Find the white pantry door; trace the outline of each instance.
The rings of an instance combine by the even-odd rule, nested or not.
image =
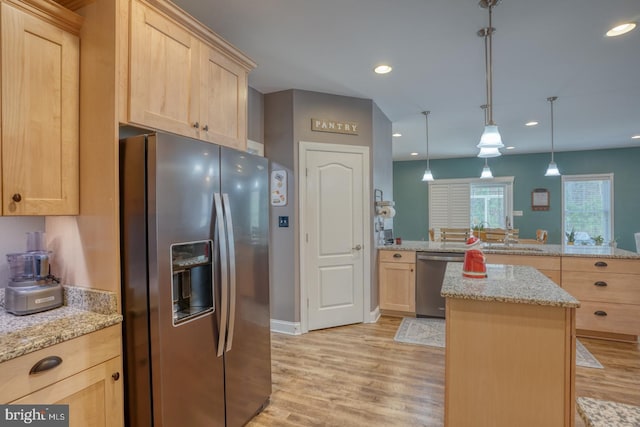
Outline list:
[[[365,272],[369,264],[366,260],[370,250],[364,243],[369,243],[368,222],[365,218],[368,213],[368,147],[307,143],[301,143],[301,245],[301,296],[306,295],[306,307],[303,299],[301,313],[303,318],[306,310],[307,330],[311,330],[356,323],[365,321]]]

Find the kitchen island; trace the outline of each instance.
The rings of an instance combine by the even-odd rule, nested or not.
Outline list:
[[[573,426],[575,409],[575,310],[580,305],[579,301],[532,267],[516,265],[488,265],[487,279],[471,279],[462,277],[462,263],[448,263],[441,293],[446,299],[445,426]]]
[[[640,317],[636,316],[640,308],[640,253],[633,252],[608,246],[556,245],[548,244],[484,244],[483,249],[488,263],[495,264],[526,265],[534,267],[583,303],[576,313],[576,327],[578,336],[583,336],[631,342],[637,342],[637,338],[640,333]],[[464,243],[443,242],[405,241],[400,245],[390,245],[379,248],[381,253],[387,255],[386,259],[391,259],[397,254],[401,255],[405,262],[409,262],[408,255],[421,252],[438,254],[443,253],[462,253],[465,249]],[[422,284],[417,282],[414,286],[419,288]]]

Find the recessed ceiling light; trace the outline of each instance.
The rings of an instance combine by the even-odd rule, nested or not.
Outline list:
[[[392,136],[395,137],[401,137],[402,135],[401,133],[397,132],[395,133],[393,133]]]
[[[635,135],[630,138],[634,139],[640,139],[640,133],[639,135]]]
[[[383,65],[376,66],[374,69],[374,72],[378,74],[386,74],[392,71],[392,67],[388,65],[383,64]]]
[[[411,156],[416,156],[420,153],[414,152],[410,153]]]
[[[504,148],[507,150],[512,150],[516,148],[513,146],[508,146]]]
[[[636,27],[636,23],[634,22],[629,22],[617,26],[613,28],[606,32],[606,36],[611,37],[619,36],[623,34],[627,33],[631,31]]]
[[[526,123],[525,122],[525,126],[532,127],[530,126],[535,126],[539,124],[539,122],[535,121],[530,121]]]

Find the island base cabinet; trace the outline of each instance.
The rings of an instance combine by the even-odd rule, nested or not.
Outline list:
[[[123,427],[123,409],[122,404],[123,400],[121,382],[122,363],[120,356],[107,361],[12,402],[10,404],[69,404],[69,427]]]
[[[570,308],[447,298],[446,307],[445,407],[445,425],[449,427],[468,426],[481,427],[574,426],[575,406],[575,308]]]

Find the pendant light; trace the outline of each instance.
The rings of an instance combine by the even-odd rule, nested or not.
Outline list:
[[[492,172],[487,163],[488,160],[485,156],[485,165],[482,171],[480,178],[483,179],[493,178]]]
[[[425,116],[426,126],[426,151],[427,167],[422,178],[422,181],[434,181],[434,178],[430,169],[429,160],[429,137],[428,116],[431,111],[424,111],[421,113]]]
[[[489,15],[489,26],[478,31],[477,35],[484,38],[485,50],[486,80],[486,92],[488,112],[485,122],[485,127],[479,143],[477,146],[480,150],[478,157],[484,158],[491,157],[496,157],[501,155],[499,149],[504,147],[498,128],[493,119],[492,81],[492,34],[496,31],[492,24],[492,10],[497,4],[499,0],[480,0],[479,5],[483,8],[488,9]]]
[[[558,98],[555,96],[553,96],[546,99],[550,102],[551,120],[551,160],[546,171],[545,176],[561,176],[560,172],[554,160],[554,121],[553,106],[553,102]]]

